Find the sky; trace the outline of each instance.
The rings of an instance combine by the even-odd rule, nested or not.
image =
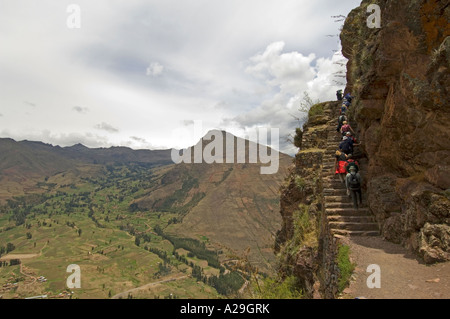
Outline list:
[[[100,0],[0,0],[0,137],[44,142],[55,145],[68,146],[80,143],[90,147],[126,146],[135,149],[157,149],[184,148],[193,145],[210,129],[220,129],[245,138],[260,127],[279,129],[281,151],[293,155],[296,149],[287,140],[294,132],[302,115],[299,109],[305,91],[315,101],[336,100],[336,90],[345,88],[344,78],[336,77],[337,72],[345,70],[338,34],[342,23],[331,16],[346,15],[360,4],[360,0],[323,0],[310,1],[304,0]],[[201,122],[201,130],[194,128]]]

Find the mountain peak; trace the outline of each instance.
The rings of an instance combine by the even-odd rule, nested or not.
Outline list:
[[[69,149],[80,150],[86,150],[89,148],[84,145],[80,143],[78,143],[72,146],[68,147],[65,147]]]

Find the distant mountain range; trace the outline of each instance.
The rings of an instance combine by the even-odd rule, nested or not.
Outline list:
[[[262,269],[267,270],[274,258],[272,248],[276,233],[281,227],[281,218],[279,212],[279,189],[293,160],[291,156],[268,149],[273,156],[277,155],[279,168],[276,174],[262,175],[260,168],[270,164],[248,163],[251,150],[256,150],[262,146],[219,131],[213,131],[208,134],[222,134],[224,141],[234,141],[234,162],[208,164],[204,160],[198,164],[189,163],[173,164],[170,150],[135,150],[125,147],[118,147],[90,149],[80,144],[69,147],[54,146],[40,142],[23,141],[17,142],[11,139],[0,139],[0,202],[16,196],[55,191],[70,183],[93,176],[101,177],[109,166],[123,166],[138,165],[152,171],[153,177],[152,182],[145,187],[144,195],[138,197],[130,204],[138,211],[166,211],[178,213],[178,219],[165,230],[180,236],[196,238],[206,237],[218,248],[224,248],[241,255],[249,248],[248,257]],[[213,141],[203,139],[190,148],[192,159],[196,150],[204,151]],[[238,163],[239,145],[245,145],[245,163]],[[223,157],[226,162],[226,145],[223,145]],[[47,182],[52,185],[51,189],[43,186]],[[214,153],[221,154],[217,147]]]

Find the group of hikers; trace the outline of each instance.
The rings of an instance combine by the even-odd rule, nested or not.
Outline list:
[[[341,182],[345,184],[347,192],[347,195],[352,197],[354,208],[357,209],[362,205],[362,194],[361,190],[362,180],[359,170],[359,163],[354,158],[354,147],[359,145],[355,137],[355,133],[353,129],[350,125],[347,116],[347,112],[352,102],[353,98],[349,92],[344,96],[341,89],[336,93],[338,101],[342,101],[339,112],[337,132],[342,138],[339,144],[339,150],[336,151],[335,156],[335,163],[333,171],[338,175]]]

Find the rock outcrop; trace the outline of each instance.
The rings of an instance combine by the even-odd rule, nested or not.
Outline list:
[[[340,271],[336,258],[340,245],[340,236],[351,236],[350,226],[373,228],[373,217],[381,234],[385,239],[408,247],[427,263],[431,263],[450,260],[450,70],[450,9],[448,1],[428,0],[364,0],[359,7],[350,12],[341,33],[344,56],[348,58],[346,91],[355,96],[348,115],[361,143],[358,150],[364,176],[363,197],[368,207],[363,209],[367,216],[344,216],[350,206],[345,200],[341,189],[333,189],[337,182],[330,175],[331,159],[335,141],[333,134],[340,102],[328,102],[313,106],[315,116],[309,118],[302,130],[298,129],[294,142],[300,149],[285,183],[281,189],[281,204],[282,228],[278,234],[275,246],[279,257],[279,274],[287,276],[295,275],[306,297],[336,298],[339,293],[338,286]],[[381,28],[369,28],[367,21],[370,14],[367,10],[370,4],[378,4],[381,11]],[[336,233],[336,224],[345,224],[346,235]],[[346,220],[357,221],[365,225],[349,225]],[[341,216],[330,216],[330,212],[339,211]]]
[[[363,143],[363,151],[370,162],[366,175],[369,206],[381,227],[382,234],[387,240],[404,245],[417,253],[428,263],[450,260],[450,55],[450,6],[448,1],[430,0],[393,0],[375,1],[364,1],[348,15],[341,34],[344,56],[348,58],[346,91],[355,96],[351,109],[351,118],[358,123],[358,134]],[[367,6],[376,3],[381,8],[381,28],[368,28],[367,23]]]

